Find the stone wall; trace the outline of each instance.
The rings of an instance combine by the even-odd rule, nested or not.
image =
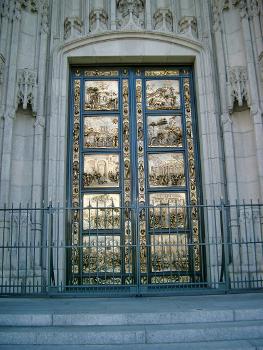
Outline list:
[[[262,51],[262,2],[255,0],[204,0],[138,0],[134,1],[124,0],[111,1],[103,0],[46,1],[30,0],[1,0],[0,73],[1,98],[0,103],[0,154],[1,204],[19,200],[31,203],[52,199],[65,202],[65,191],[59,193],[55,189],[58,173],[65,178],[65,166],[66,154],[61,157],[61,152],[66,153],[66,148],[60,144],[58,137],[66,138],[67,107],[60,106],[60,102],[67,105],[68,95],[67,91],[68,81],[64,84],[61,68],[55,65],[61,63],[62,56],[71,62],[81,62],[76,58],[82,56],[81,63],[103,62],[103,56],[111,56],[111,63],[140,63],[133,57],[120,59],[121,49],[121,41],[126,38],[127,42],[134,39],[139,47],[148,38],[156,48],[147,59],[145,50],[135,52],[134,56],[141,55],[141,62],[148,63],[157,62],[162,43],[171,41],[170,51],[162,54],[162,62],[179,63],[192,62],[195,66],[196,78],[197,106],[199,123],[203,182],[203,190],[206,199],[211,200],[223,197],[229,200],[262,199],[263,178],[262,95]],[[12,188],[17,181],[17,168],[14,164],[18,135],[22,136],[26,129],[30,135],[33,153],[31,159],[27,161],[27,185],[32,188],[31,195],[17,196]],[[56,118],[57,128],[64,127],[62,135],[56,135],[56,145],[50,143],[56,129],[52,129],[52,118]],[[114,34],[116,39],[110,51],[98,49],[105,41],[111,41]],[[177,54],[183,47],[198,46],[192,53]],[[88,54],[83,46],[88,38],[94,52]],[[56,164],[56,175],[49,172],[52,161]],[[20,114],[24,111],[24,122],[16,121]],[[29,156],[21,154],[21,149],[19,155],[21,162]],[[58,96],[58,100],[51,102],[54,93]],[[23,192],[23,180],[20,180],[21,188],[18,192]],[[62,72],[68,76],[68,62],[67,69]],[[79,50],[74,52],[73,45]]]

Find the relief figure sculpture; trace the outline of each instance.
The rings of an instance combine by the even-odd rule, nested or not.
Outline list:
[[[184,163],[184,158],[182,153],[159,153],[157,154],[149,154],[149,183],[151,187],[172,186],[185,186]]]
[[[180,108],[180,101],[179,84],[179,80],[147,80],[146,83],[146,105],[149,110],[171,110]]]
[[[147,122],[148,132],[148,147],[182,147],[182,129],[181,116],[148,116]]]
[[[84,120],[84,147],[89,148],[114,148],[118,147],[118,117],[95,116],[97,117],[86,117]]]
[[[186,204],[186,200],[185,193],[170,193],[156,193],[150,194],[149,199],[150,206],[149,213],[149,224],[151,228],[174,228],[174,229],[186,226],[186,210],[185,206]]]
[[[101,80],[85,81],[85,110],[89,110],[93,111],[98,110],[118,110],[118,81]]]
[[[84,194],[83,199],[83,205],[85,209],[83,211],[83,230],[102,229],[108,229],[119,228],[120,224],[120,198],[119,194]]]
[[[119,184],[119,156],[114,154],[90,154],[84,156],[84,164],[83,183],[84,187],[117,187]]]

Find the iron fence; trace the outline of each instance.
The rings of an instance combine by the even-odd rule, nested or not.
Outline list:
[[[181,206],[160,205],[156,206],[135,205],[130,207],[98,206],[89,206],[85,208],[66,208],[51,204],[46,207],[13,207],[0,209],[0,292],[2,296],[9,295],[23,296],[28,295],[51,296],[78,295],[93,296],[156,295],[178,293],[213,293],[254,290],[263,288],[263,205],[259,203],[226,204],[222,202],[210,204]]]

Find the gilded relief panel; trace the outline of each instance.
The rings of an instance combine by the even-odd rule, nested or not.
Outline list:
[[[148,147],[183,147],[182,136],[182,127],[181,116],[148,116],[147,120],[148,138]]]
[[[116,272],[120,272],[121,266],[120,241],[120,236],[96,236],[90,235],[83,237],[83,272],[86,273]]]
[[[102,229],[119,229],[121,221],[120,216],[120,194],[83,194],[83,208],[84,206],[83,215],[83,230]]]
[[[90,81],[85,81],[85,104],[84,109],[88,111],[114,111],[118,110],[118,81],[110,80],[112,81],[106,80],[92,80]]]
[[[187,271],[189,268],[188,259],[187,235],[183,234],[178,235],[155,235],[151,236],[151,263],[153,272],[159,272],[182,271]]]
[[[172,110],[180,108],[180,101],[179,80],[170,80],[146,80],[146,103],[147,109],[152,110]]]
[[[118,116],[95,116],[89,117],[84,117],[84,148],[117,148],[119,144],[118,135]]]
[[[150,206],[149,211],[149,224],[151,228],[157,228],[162,229],[166,228],[169,229],[173,228],[173,229],[186,227],[187,222],[186,217],[186,197],[185,193],[169,192],[166,193],[162,192],[163,193],[157,192],[159,193],[150,193],[149,198],[149,202]]]
[[[149,183],[150,187],[156,187],[179,186],[185,186],[185,178],[184,161],[184,157],[182,153],[159,153],[157,154],[149,154],[148,158],[149,178]]]
[[[83,180],[83,184],[85,188],[96,187],[119,187],[119,156],[115,154],[89,154],[84,156],[84,167]]]

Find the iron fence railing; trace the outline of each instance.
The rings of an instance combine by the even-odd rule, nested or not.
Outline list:
[[[245,291],[263,288],[263,204],[258,203],[226,204],[222,202],[218,204],[175,206],[166,205],[152,206],[139,205],[128,207],[108,207],[91,206],[84,208],[66,208],[51,204],[46,207],[14,207],[0,209],[0,295],[80,295],[96,296],[141,295],[179,293],[188,291],[197,293]]]

